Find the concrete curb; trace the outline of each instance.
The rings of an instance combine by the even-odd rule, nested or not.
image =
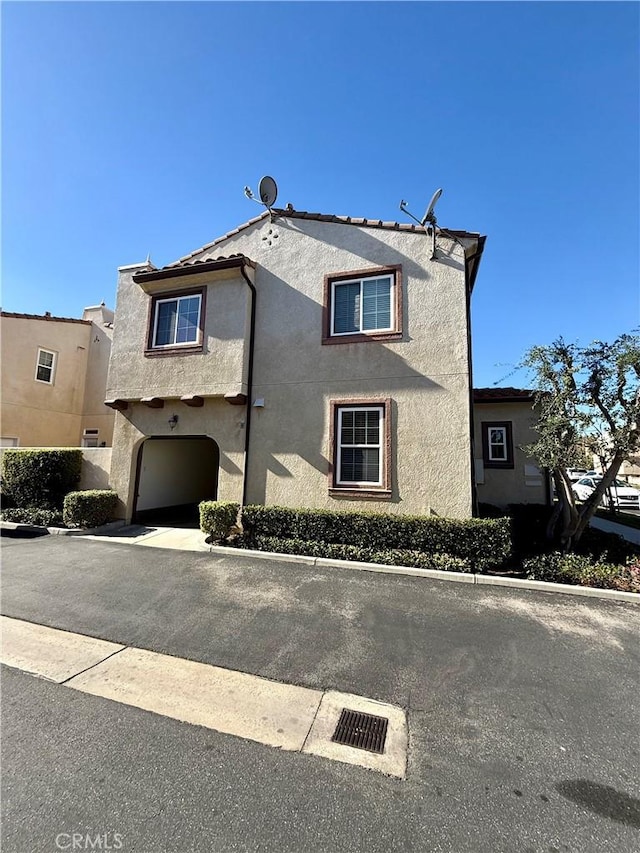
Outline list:
[[[49,535],[74,536],[106,532],[125,526],[125,522],[120,520],[108,523],[99,527],[89,529],[69,528],[49,527],[5,521],[0,521],[0,529],[13,530],[18,530],[26,532],[43,533],[46,531]]]
[[[211,553],[230,556],[239,555],[262,559],[290,562],[321,568],[335,568],[419,577],[427,579],[487,586],[502,586],[525,590],[565,594],[608,600],[622,601],[640,605],[640,594],[635,593],[541,581],[467,573],[449,572],[409,567],[312,557],[303,555],[280,554],[275,552],[268,552],[214,545],[210,546]]]

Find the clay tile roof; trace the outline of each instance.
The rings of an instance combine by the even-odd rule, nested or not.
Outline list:
[[[192,256],[186,256],[187,259],[177,261],[159,269],[159,271],[184,267],[192,267],[212,263],[229,261],[235,259],[242,259],[251,266],[255,266],[255,263],[241,253],[235,253],[227,256],[222,256],[202,258],[198,258],[189,260]]]
[[[186,276],[203,270],[207,272],[244,266],[255,268],[255,262],[241,253],[237,253],[226,256],[219,256],[215,258],[197,258],[193,260],[179,261],[163,267],[139,272],[133,275],[133,281],[138,284],[142,284]]]
[[[499,388],[493,387],[491,388],[481,388],[473,390],[474,402],[524,402],[531,401],[535,398],[536,390],[526,389],[521,389],[510,387]]]
[[[90,325],[92,324],[90,320],[84,320],[76,318],[71,318],[52,316],[50,314],[40,315],[2,311],[0,311],[0,317],[14,318],[55,322],[72,323]]]
[[[272,208],[271,213],[267,210],[209,243],[180,258],[163,269],[183,265],[192,258],[211,249],[216,245],[241,232],[271,215],[276,218],[295,219],[302,219],[375,228],[381,228],[421,234],[431,233],[431,229],[416,224],[365,218],[316,213],[286,209]],[[438,229],[443,231],[443,237],[465,237],[484,240],[479,233],[448,229]]]

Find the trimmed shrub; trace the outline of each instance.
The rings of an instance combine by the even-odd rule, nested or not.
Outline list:
[[[511,551],[510,519],[452,519],[357,512],[346,512],[306,509],[292,509],[280,507],[248,506],[242,509],[242,523],[246,547],[257,548],[258,537],[295,540],[310,543],[364,549],[369,553],[393,552],[397,550],[431,556],[438,554],[459,558],[469,565],[469,570],[481,571],[500,566],[509,558]],[[314,556],[338,556],[324,551]],[[347,557],[347,559],[369,559],[365,557]]]
[[[100,526],[112,520],[116,509],[118,497],[116,492],[111,490],[86,490],[69,492],[64,499],[63,510],[63,520],[67,527],[88,529]]]
[[[221,541],[228,537],[229,533],[236,523],[240,506],[238,502],[222,501],[204,501],[199,504],[200,520],[200,528],[202,532],[209,536],[215,541]]]
[[[83,452],[79,449],[59,448],[47,448],[45,449],[9,449],[4,452],[2,463],[3,488],[17,507],[26,508],[37,507],[43,509],[62,509],[65,495],[77,487],[80,479]]]
[[[527,559],[522,563],[529,579],[634,592],[640,593],[640,560],[630,561],[625,565],[618,565],[598,560],[586,555],[573,553],[565,554],[556,552]]]
[[[291,554],[345,560],[431,569],[443,571],[472,572],[470,561],[446,554],[425,554],[418,551],[398,549],[377,550],[353,545],[302,540],[301,539],[264,536],[254,536],[252,547],[258,550],[284,554]],[[235,544],[239,547],[250,547],[244,542],[236,540]]]
[[[61,510],[51,509],[46,509],[35,507],[13,507],[11,508],[3,509],[1,515],[2,520],[22,524],[27,524],[46,527],[63,525],[63,516]]]

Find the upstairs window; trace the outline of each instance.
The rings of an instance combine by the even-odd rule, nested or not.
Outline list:
[[[161,294],[153,297],[152,302],[147,347],[147,353],[181,351],[202,351],[204,314],[204,290]]]
[[[331,330],[333,335],[350,334],[369,331],[391,331],[391,312],[393,284],[391,275],[378,278],[364,279],[345,282],[334,282],[332,298],[333,313]]]
[[[35,380],[41,382],[48,384],[53,384],[56,364],[56,353],[39,347],[36,367]]]
[[[156,303],[155,325],[153,343],[153,347],[172,346],[184,344],[194,344],[198,342],[201,299],[200,294],[172,299],[159,299]]]
[[[512,422],[482,422],[483,459],[485,467],[502,468],[514,468],[512,433]]]
[[[386,267],[372,270],[337,274],[325,277],[325,320],[323,334],[323,343],[345,343],[357,341],[401,339],[402,301],[400,267]]]

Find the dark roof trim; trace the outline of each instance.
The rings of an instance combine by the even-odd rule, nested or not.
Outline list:
[[[508,387],[506,388],[488,388],[474,389],[473,393],[474,403],[513,403],[534,402],[536,395],[536,391],[531,389],[520,389]]]
[[[74,318],[66,318],[48,315],[49,314],[39,315],[1,311],[0,316],[3,317],[46,321],[51,322],[76,323],[77,324],[92,325],[92,321]]]
[[[138,283],[145,283],[184,276],[210,272],[227,269],[240,268],[247,266],[255,268],[255,262],[243,255],[237,255],[226,258],[222,257],[214,260],[202,261],[197,261],[180,266],[164,267],[160,269],[133,274],[133,282]]]
[[[469,258],[467,260],[469,270],[468,285],[470,294],[471,292],[472,294],[475,283],[486,240],[486,236],[479,236],[476,252]]]

